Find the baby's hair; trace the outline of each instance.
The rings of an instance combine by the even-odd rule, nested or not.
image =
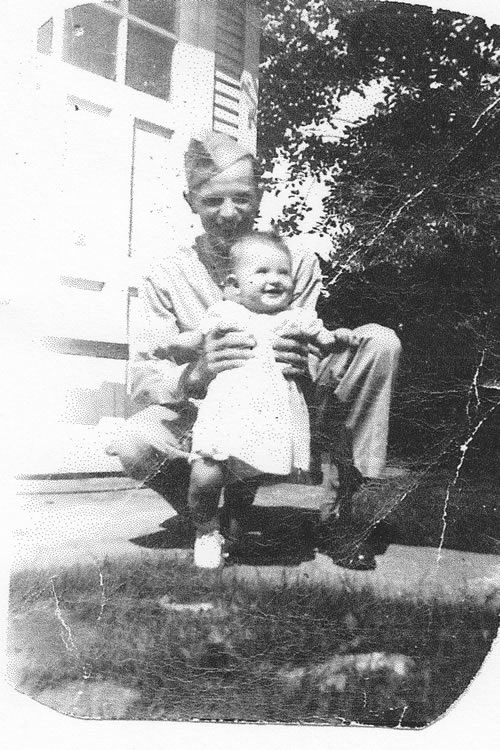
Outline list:
[[[238,258],[238,254],[237,249],[248,242],[259,241],[277,248],[285,254],[291,261],[291,253],[285,241],[279,233],[275,230],[271,230],[267,231],[257,231],[249,232],[243,235],[236,240],[231,247],[230,252],[231,265],[234,267],[236,265]]]

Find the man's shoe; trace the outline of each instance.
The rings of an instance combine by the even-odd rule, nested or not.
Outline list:
[[[397,538],[397,531],[393,524],[385,520],[381,520],[375,523],[374,523],[368,535],[367,540],[372,550],[375,555],[381,555],[385,553],[391,543],[394,543]]]
[[[342,567],[353,570],[372,570],[376,568],[375,549],[371,544],[370,538],[365,538],[363,529],[349,516],[339,515],[337,510],[330,514],[324,522],[319,525],[319,551],[327,555],[336,564]]]
[[[355,550],[344,555],[331,552],[327,553],[334,563],[339,566],[350,570],[363,571],[374,570],[376,567],[376,561],[374,553],[369,544],[362,543],[355,548]]]

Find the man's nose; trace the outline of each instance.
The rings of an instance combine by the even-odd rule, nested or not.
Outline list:
[[[225,219],[234,217],[236,214],[236,208],[234,202],[230,199],[226,198],[223,202],[219,210],[219,215]]]

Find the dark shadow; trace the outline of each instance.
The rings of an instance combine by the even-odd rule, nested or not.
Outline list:
[[[357,541],[363,539],[368,544],[373,555],[383,555],[390,544],[413,546],[439,547],[441,541],[444,502],[450,480],[449,476],[437,475],[426,478],[375,525],[373,519],[380,516],[380,508],[389,503],[383,484],[364,507],[357,506],[357,521],[355,527],[346,529],[329,545],[325,544],[325,535],[320,523],[318,509],[285,505],[275,506],[253,505],[249,518],[249,532],[242,547],[231,555],[231,561],[241,564],[258,565],[296,565],[314,558],[316,550],[327,552],[334,562],[344,554],[346,549],[355,550]],[[500,527],[498,478],[483,478],[481,482],[464,480],[450,491],[446,509],[446,529],[443,545],[444,549],[486,554],[500,554]],[[163,530],[129,540],[139,547],[160,549],[188,549],[193,547],[195,533],[178,522],[178,516],[165,521]]]
[[[267,507],[256,505],[251,508],[249,523],[249,532],[245,539],[245,543],[231,555],[230,559],[233,563],[252,565],[297,565],[303,562],[314,559],[316,549],[318,545],[318,534],[319,512],[315,510],[288,506],[274,507]]]
[[[190,528],[182,524],[178,524],[179,516],[173,516],[161,524],[162,530],[160,531],[129,539],[129,541],[141,547],[155,549],[188,549],[193,547],[194,541],[194,531]]]
[[[267,507],[255,505],[251,509],[249,515],[249,525],[244,547],[232,555],[230,561],[241,564],[266,565],[297,565],[305,561],[313,559],[318,542],[319,511],[286,506],[276,507]],[[165,521],[163,530],[129,540],[135,544],[144,548],[167,549],[188,549],[193,547],[194,535],[174,522],[174,516],[172,525]]]
[[[256,505],[251,508],[249,515],[248,531],[243,544],[233,551],[228,562],[235,564],[260,565],[278,565],[293,566],[314,559],[316,551],[326,552],[325,534],[321,527],[318,510],[288,506],[270,507]],[[164,522],[162,531],[131,539],[132,543],[145,548],[166,549],[191,549],[194,542],[194,534],[178,523],[176,516]],[[337,559],[335,552],[338,548],[339,556],[345,556],[347,549],[351,550],[356,548],[356,541],[367,534],[367,527],[358,526],[340,540],[329,547],[329,555],[336,563]],[[382,521],[368,536],[373,554],[384,554],[391,541],[392,528]]]

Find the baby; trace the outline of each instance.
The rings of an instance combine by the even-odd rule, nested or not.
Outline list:
[[[276,334],[292,331],[301,334],[325,355],[336,349],[342,349],[357,344],[349,329],[326,330],[314,311],[291,307],[294,293],[290,250],[276,234],[256,232],[239,238],[231,248],[230,271],[224,285],[224,300],[210,307],[199,331],[180,334],[169,354],[179,360],[201,345],[203,336],[222,322],[252,333],[256,343],[252,358],[243,366],[220,373],[209,385],[193,429],[192,462],[188,501],[197,531],[194,552],[195,566],[214,569],[222,563],[225,542],[217,527],[217,510],[222,489],[230,483],[246,481],[264,474],[287,476],[297,471],[308,471],[310,462],[310,431],[308,411],[303,393],[295,380],[284,376],[283,366],[275,362],[273,343]]]

